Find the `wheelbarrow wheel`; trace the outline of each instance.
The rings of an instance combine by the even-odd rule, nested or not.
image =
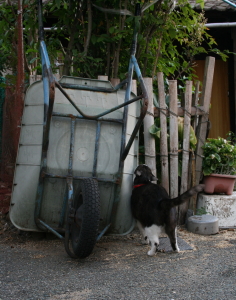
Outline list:
[[[71,227],[71,244],[75,255],[79,258],[84,258],[88,256],[92,253],[94,247],[97,239],[99,225],[100,215],[100,197],[99,193],[98,184],[95,180],[91,178],[86,179],[82,180],[80,186],[75,194],[73,206],[75,211],[74,221]]]

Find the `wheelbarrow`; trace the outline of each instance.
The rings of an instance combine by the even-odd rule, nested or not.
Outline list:
[[[148,96],[138,64],[135,57],[137,38],[137,26],[134,27],[132,46],[127,78],[115,87],[108,81],[81,78],[64,76],[58,81],[54,78],[44,39],[44,35],[42,19],[42,1],[39,0],[38,7],[40,47],[42,64],[42,81],[35,82],[28,88],[25,99],[18,153],[16,163],[10,211],[10,219],[17,228],[24,231],[42,231],[51,232],[64,241],[66,253],[73,258],[84,258],[90,255],[97,241],[108,231],[112,234],[125,235],[133,229],[133,221],[129,204],[133,180],[133,171],[138,162],[138,131],[145,116],[148,104]],[[132,93],[132,79],[135,70],[142,92],[138,97]],[[140,6],[137,4],[135,16],[140,15]]]

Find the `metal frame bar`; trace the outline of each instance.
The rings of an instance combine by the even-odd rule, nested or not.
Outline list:
[[[73,157],[75,134],[75,119],[83,119],[97,121],[93,168],[91,176],[99,182],[108,182],[117,186],[116,197],[111,205],[113,206],[119,196],[120,185],[122,180],[122,172],[125,159],[135,138],[147,111],[148,103],[148,95],[144,83],[135,55],[136,51],[139,20],[141,14],[140,5],[136,5],[135,17],[135,25],[131,49],[131,56],[128,69],[128,77],[114,88],[102,88],[71,84],[60,83],[56,81],[53,75],[44,39],[44,33],[42,17],[42,0],[38,0],[38,12],[39,32],[40,48],[42,64],[42,68],[44,95],[44,110],[43,133],[43,139],[41,163],[41,167],[37,192],[35,208],[35,222],[38,227],[43,230],[48,230],[62,239],[64,238],[58,232],[63,226],[65,218],[66,206],[68,202],[68,212],[65,234],[65,248],[69,255],[74,257],[69,248],[70,224],[70,219],[73,214],[72,208],[73,198],[73,180],[82,180],[86,178],[82,176],[73,176]],[[71,118],[71,128],[70,147],[68,169],[68,174],[64,175],[60,175],[52,174],[46,171],[47,163],[47,154],[49,139],[50,123],[52,116]],[[97,178],[97,164],[101,126],[101,122],[114,122],[122,124],[121,148],[119,170],[115,179]],[[127,83],[127,88],[125,92],[125,96],[124,103],[97,115],[90,116],[82,112],[73,101],[64,89],[75,89],[111,93],[116,92]],[[67,187],[63,203],[62,211],[60,217],[59,228],[54,229],[40,219],[40,214],[43,197],[43,187],[45,178],[59,178],[67,180]],[[126,135],[128,111],[128,105],[144,98],[139,119],[129,140],[126,146]],[[53,112],[53,108],[55,96],[55,88],[58,88],[80,115],[65,114]],[[134,70],[137,74],[138,79],[142,92],[142,94],[130,100],[133,74]],[[124,107],[123,115],[123,119],[102,118],[106,115],[123,107]],[[110,224],[100,233],[99,238],[103,235],[110,225]]]
[[[232,6],[236,8],[236,5],[230,1],[226,0],[223,0],[223,1]]]
[[[97,120],[101,117],[106,115],[121,108],[126,106],[143,98],[143,94],[134,98],[130,100],[125,101],[124,103],[117,106],[111,109],[107,110],[100,114],[96,115],[88,115],[82,112],[77,106],[66,92],[62,87],[65,84],[60,84],[57,82],[56,81],[56,85],[62,93],[69,101],[73,106],[81,115],[84,119]],[[80,85],[71,85],[69,86],[73,86],[73,89],[83,90],[82,89]],[[91,91],[95,91],[95,89],[87,89],[85,90]],[[97,87],[96,90],[97,91],[102,92]],[[66,85],[68,89],[68,84],[66,84]],[[113,90],[114,93],[117,90]],[[129,92],[129,96],[130,98],[130,94]]]
[[[96,177],[97,171],[97,162],[98,156],[99,144],[101,129],[101,122],[97,122],[96,136],[95,143],[95,149],[94,158],[93,169],[92,176],[95,177]]]

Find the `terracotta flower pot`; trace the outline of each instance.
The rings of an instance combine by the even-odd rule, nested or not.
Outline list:
[[[208,176],[205,176],[204,179],[204,183],[205,185],[204,192],[210,194],[216,193],[214,194],[219,194],[223,193],[227,195],[231,195],[233,192],[236,176],[236,175],[230,175],[216,174],[212,174]]]

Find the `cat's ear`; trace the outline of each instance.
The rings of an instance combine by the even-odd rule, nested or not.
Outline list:
[[[151,181],[158,181],[158,177],[157,179],[152,173],[152,176]]]

